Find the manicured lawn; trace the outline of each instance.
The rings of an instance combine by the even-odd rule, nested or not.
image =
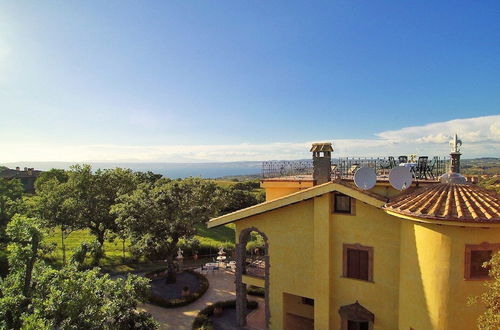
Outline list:
[[[217,249],[222,245],[225,247],[234,247],[234,225],[232,224],[212,229],[208,229],[205,225],[197,225],[198,235],[195,237],[200,240],[202,249],[216,253]],[[106,241],[104,247],[106,256],[101,262],[101,266],[120,265],[124,263],[123,256],[123,251],[122,240],[117,239],[113,242]],[[95,238],[90,234],[88,230],[79,230],[73,232],[65,239],[66,251],[66,257],[68,261],[72,254],[72,251],[83,242],[91,242]],[[56,244],[56,249],[48,256],[50,260],[59,265],[62,264],[61,234],[59,227],[50,233],[45,239],[46,243]],[[131,254],[128,249],[129,242],[125,240],[125,263],[130,263]],[[120,267],[115,267],[118,271]]]

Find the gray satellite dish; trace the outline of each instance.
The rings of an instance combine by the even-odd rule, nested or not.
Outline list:
[[[358,170],[355,173],[354,177],[354,181],[357,187],[363,190],[368,190],[374,187],[376,183],[376,174],[373,168],[367,167],[363,167]]]
[[[389,181],[392,186],[396,189],[401,191],[406,189],[411,186],[411,184],[413,180],[412,175],[409,168],[401,166],[397,166],[399,167],[395,167],[390,171],[389,176]]]

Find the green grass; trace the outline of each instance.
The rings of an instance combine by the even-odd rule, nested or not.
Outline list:
[[[226,248],[234,247],[235,232],[233,224],[211,229],[206,228],[206,225],[201,224],[197,226],[198,235],[195,237],[200,241],[202,249],[211,249],[215,252],[221,244]],[[101,266],[114,266],[115,271],[124,271],[131,267],[123,266],[119,266],[125,263],[131,263],[131,255],[128,248],[130,243],[125,240],[125,261],[123,258],[122,241],[117,239],[113,242],[106,241],[104,247],[106,256],[101,261]],[[90,234],[88,230],[79,230],[73,232],[65,239],[66,253],[66,257],[68,262],[72,254],[72,251],[83,242],[91,242],[95,238]],[[48,259],[56,265],[62,265],[61,230],[57,228],[50,232],[44,241],[47,243],[56,245],[55,250],[48,255]]]

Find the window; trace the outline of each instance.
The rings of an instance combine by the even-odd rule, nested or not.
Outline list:
[[[353,204],[354,200],[350,197],[346,195],[339,193],[334,193],[333,196],[333,212],[336,213],[340,213],[353,214]]]
[[[348,323],[347,330],[369,330],[369,322],[361,322],[348,320]]]
[[[500,243],[492,244],[486,242],[479,245],[466,245],[465,250],[465,268],[464,275],[465,279],[475,280],[488,279],[489,277],[489,269],[482,267],[483,263],[490,260],[494,252],[500,249]]]
[[[364,246],[357,244],[352,245],[350,244],[344,244],[343,249],[343,277],[358,279],[368,281],[373,281],[373,248]]]
[[[304,304],[312,306],[314,306],[314,299],[303,297],[301,297],[301,303]]]

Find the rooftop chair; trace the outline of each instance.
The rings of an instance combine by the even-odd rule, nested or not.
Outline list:
[[[403,163],[407,163],[408,161],[408,157],[406,156],[399,156],[398,158],[399,164]]]
[[[436,156],[434,156],[433,159],[428,162],[426,171],[431,177],[433,179],[435,178],[434,171],[434,170],[437,165],[438,161],[438,157]]]
[[[415,177],[420,179],[424,178],[427,179],[427,170],[428,156],[420,156],[419,158],[418,156],[417,164],[415,170]]]
[[[359,169],[360,165],[358,164],[352,164],[349,169],[348,172],[349,175],[354,175],[357,170]]]

